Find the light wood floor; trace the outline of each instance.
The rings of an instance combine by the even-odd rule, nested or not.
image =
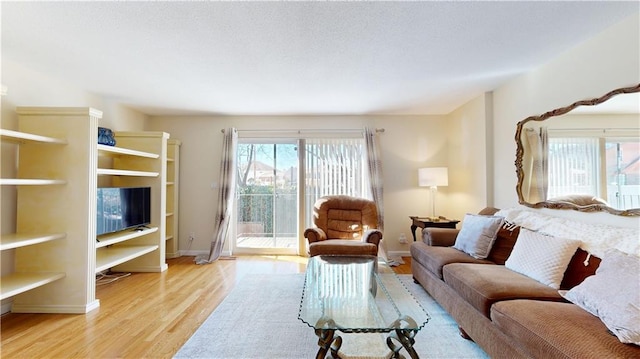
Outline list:
[[[246,256],[231,260],[221,260],[209,265],[195,265],[192,257],[184,257],[168,260],[169,268],[165,273],[137,273],[109,284],[98,286],[96,295],[102,305],[97,309],[85,315],[56,314],[19,314],[9,313],[0,317],[1,331],[0,357],[8,358],[171,358],[216,307],[230,292],[243,276],[250,273],[303,273],[306,266],[306,258],[291,256]],[[403,258],[406,263],[394,268],[397,273],[410,274],[410,258]]]

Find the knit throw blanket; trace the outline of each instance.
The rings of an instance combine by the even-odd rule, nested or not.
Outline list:
[[[608,249],[615,248],[623,252],[635,255],[640,257],[640,231],[636,228],[627,228],[619,227],[598,223],[587,223],[570,219],[551,216],[532,210],[517,208],[511,208],[498,211],[495,215],[504,217],[506,222],[520,226],[527,229],[551,236],[572,239],[576,239],[582,242],[580,248],[592,254],[601,258]]]

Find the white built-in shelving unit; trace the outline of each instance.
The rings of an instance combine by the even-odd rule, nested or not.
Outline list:
[[[99,307],[99,300],[95,297],[96,273],[106,270],[123,271],[161,272],[167,269],[165,254],[167,167],[167,143],[169,135],[163,132],[116,132],[117,146],[97,145],[98,122],[103,112],[90,108],[18,107],[18,130],[0,129],[1,143],[12,143],[18,146],[17,178],[0,178],[0,186],[17,186],[16,233],[0,235],[0,250],[15,250],[13,271],[1,277],[0,299],[12,298],[12,312],[53,313],[85,313]],[[101,185],[117,187],[151,187],[151,224],[145,230],[129,230],[96,237],[96,195],[99,181]]]
[[[99,145],[99,156],[108,158],[112,161],[99,161],[98,176],[108,176],[111,187],[151,187],[151,222],[146,230],[130,230],[98,237],[98,241],[96,245],[96,273],[108,269],[121,272],[160,272],[168,269],[165,258],[166,208],[166,193],[167,171],[166,163],[168,134],[163,132],[115,132],[116,147]],[[109,162],[110,166],[106,168],[102,166],[102,162]]]
[[[179,163],[181,142],[179,140],[171,139],[168,141],[167,158],[167,186],[166,190],[167,194],[166,229],[166,258],[175,258],[180,256],[179,249],[178,233],[179,189]]]
[[[46,285],[66,277],[66,272],[52,266],[44,266],[40,268],[30,268],[19,263],[13,273],[5,275],[0,278],[0,299],[5,299]],[[59,154],[67,151],[67,141],[62,137],[52,137],[24,131],[16,131],[4,129],[0,129],[0,138],[3,143],[11,143],[21,147],[18,151],[26,156],[30,153],[37,152],[50,152]],[[19,227],[20,232],[5,234],[0,237],[0,250],[17,250],[29,248],[37,252],[46,252],[47,243],[63,241],[66,237],[65,231],[56,231],[52,229],[51,232],[42,231],[38,232],[28,228]],[[41,171],[26,171],[21,168],[17,178],[0,178],[0,186],[27,186],[33,188],[25,191],[39,193],[41,191],[46,191],[59,186],[66,187],[66,174],[62,171],[49,171],[45,174]],[[36,211],[33,215],[43,215],[42,211]],[[18,188],[19,193],[26,190]]]

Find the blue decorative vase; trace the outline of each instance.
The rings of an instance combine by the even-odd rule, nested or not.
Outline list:
[[[115,146],[116,142],[113,133],[110,129],[102,127],[98,127],[98,143],[104,145]]]

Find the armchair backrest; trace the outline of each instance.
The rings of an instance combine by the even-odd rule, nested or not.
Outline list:
[[[328,239],[361,239],[365,231],[369,229],[377,229],[378,223],[378,218],[376,204],[372,200],[344,195],[335,195],[320,197],[314,204],[314,216],[313,220],[315,225],[326,233]]]

